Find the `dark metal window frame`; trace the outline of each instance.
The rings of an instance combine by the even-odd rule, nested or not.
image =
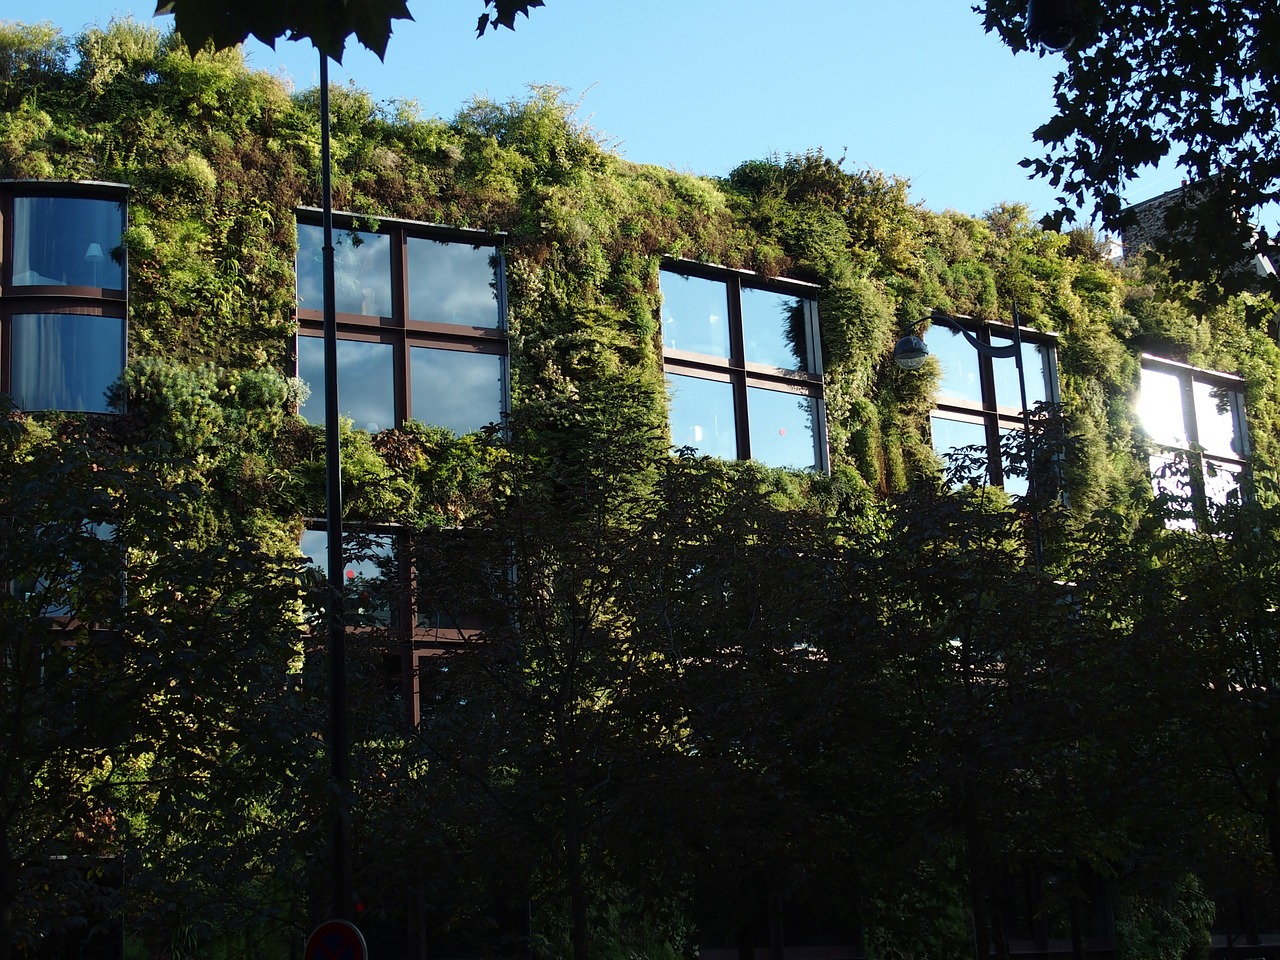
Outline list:
[[[391,316],[336,313],[338,340],[390,343],[394,350],[393,392],[397,425],[412,417],[411,348],[421,347],[500,356],[502,367],[502,414],[509,412],[510,394],[509,335],[507,329],[506,267],[501,245],[504,235],[419,222],[344,213],[334,213],[335,232],[368,232],[391,237]],[[407,242],[415,238],[493,249],[497,259],[495,326],[481,327],[408,319],[409,283],[407,264]],[[299,337],[323,337],[323,310],[294,307]],[[322,213],[316,208],[298,208],[297,223],[319,227]],[[292,359],[294,374],[298,373],[296,348]],[[376,230],[367,224],[376,220]]]
[[[987,478],[993,486],[1004,486],[1004,469],[1000,451],[1001,432],[1012,431],[1022,433],[1025,428],[1022,409],[1017,405],[999,404],[997,396],[994,363],[1007,363],[1011,369],[1016,365],[1013,358],[994,358],[972,350],[978,364],[981,400],[975,401],[939,393],[930,417],[983,425],[987,454]],[[1058,336],[1024,327],[1019,330],[1024,345],[1039,348],[1049,348],[1046,355],[1048,366],[1045,390],[1047,403],[1056,404],[1060,401],[1057,355]],[[1014,326],[996,323],[965,323],[964,328],[984,345],[993,345],[993,337],[999,339],[998,347],[1015,341]],[[934,447],[936,453],[945,459],[945,453]],[[965,349],[974,349],[965,343]]]
[[[685,260],[663,261],[661,272],[725,283],[727,294],[727,311],[730,345],[728,358],[667,348],[663,349],[664,374],[681,375],[732,384],[737,457],[744,460],[751,458],[750,427],[747,405],[747,388],[755,387],[812,398],[816,407],[815,462],[822,473],[830,471],[817,299],[821,288],[814,284],[787,279],[767,278],[754,273]],[[788,370],[745,361],[741,292],[743,288],[757,289],[799,298],[806,303],[806,371]]]
[[[44,197],[111,200],[125,205],[124,228],[128,227],[129,185],[99,181],[0,180],[0,248],[3,252],[0,283],[0,393],[10,395],[12,391],[13,317],[30,314],[83,315],[117,319],[123,321],[123,341],[121,347],[121,370],[128,361],[128,258],[125,256],[123,285],[121,289],[59,285],[14,285],[13,276],[15,241],[14,199],[21,197]]]
[[[369,523],[351,527],[345,540],[348,550],[358,540],[384,538],[389,542],[389,556],[392,561],[390,577],[374,584],[389,602],[386,607],[387,624],[359,623],[357,617],[347,624],[348,635],[369,641],[389,660],[398,660],[399,695],[405,708],[407,722],[414,727],[420,721],[422,692],[421,667],[422,661],[447,653],[480,636],[483,631],[479,625],[464,623],[449,626],[423,623],[416,564],[415,534],[401,525]],[[323,518],[307,520],[306,531],[324,532],[327,527]],[[434,532],[438,535],[465,537],[465,531],[446,528]]]

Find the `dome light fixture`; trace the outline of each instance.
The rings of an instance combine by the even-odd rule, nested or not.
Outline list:
[[[920,368],[930,355],[927,346],[922,338],[914,334],[908,334],[897,341],[893,353],[893,358],[897,366],[905,370],[914,370]]]
[[[1029,0],[1026,13],[1026,35],[1030,46],[1039,46],[1054,52],[1062,52],[1070,48],[1078,39],[1084,27],[1084,17],[1081,0]]]

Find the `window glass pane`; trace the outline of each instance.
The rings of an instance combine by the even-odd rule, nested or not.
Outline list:
[[[423,423],[447,428],[460,435],[478,430],[489,423],[501,421],[504,390],[501,357],[496,355],[418,347],[410,348],[411,412],[413,418]]]
[[[1235,411],[1232,404],[1237,392],[1226,387],[1197,380],[1193,384],[1193,390],[1197,431],[1200,445],[1207,452],[1220,455],[1243,457],[1244,452],[1237,436]]]
[[[407,238],[407,269],[409,300],[409,318],[413,320],[492,328],[501,326],[498,310],[496,260],[498,254],[493,247],[472,247],[464,244],[443,242],[422,238]]]
[[[1165,524],[1168,529],[1191,530],[1195,528],[1194,509],[1194,493],[1190,475],[1191,465],[1185,452],[1172,455],[1154,454],[1149,457],[1149,469],[1152,480],[1153,494],[1164,502],[1167,512]]]
[[[1240,474],[1238,469],[1206,459],[1204,466],[1204,480],[1206,500],[1212,505],[1223,506],[1233,499],[1239,500]]]
[[[1020,496],[1025,496],[1029,488],[1028,479],[1025,475],[1025,455],[1019,458],[1018,469],[1022,475],[1015,475],[1011,474],[1007,463],[1002,462],[1002,486],[1008,493]],[[1019,453],[1022,449],[1024,431],[1003,429],[1000,431],[1002,446],[1010,442],[1010,438],[1019,445]]]
[[[737,453],[732,384],[681,375],[672,374],[667,377],[670,399],[670,423],[672,442],[675,447],[693,447],[698,453],[726,459],[737,459]]]
[[[87,598],[104,588],[114,594],[122,587],[118,572],[123,569],[123,562],[118,556],[119,567],[91,562],[87,571],[83,563],[83,557],[98,558],[92,544],[85,545],[84,539],[109,544],[116,538],[116,525],[111,522],[96,522],[88,520],[71,520],[69,525],[58,524],[40,528],[39,534],[46,535],[49,543],[57,543],[62,562],[45,567],[38,573],[29,570],[10,583],[11,594],[20,602],[36,607],[31,612],[40,617],[69,617],[79,612],[86,616],[92,616],[92,610],[86,610],[79,603],[81,597]],[[104,583],[104,576],[114,581],[110,584]],[[93,601],[86,599],[85,606],[91,606]]]
[[[813,397],[755,387],[748,387],[747,396],[750,447],[752,458],[769,466],[799,469],[818,469],[820,465],[815,444],[815,425],[817,402]]]
[[[343,581],[344,587],[343,600],[345,621],[355,624],[389,626],[393,622],[391,598],[395,593],[395,570],[394,537],[390,534],[373,534],[344,531],[343,547],[345,559]],[[328,532],[323,529],[305,529],[301,535],[300,550],[320,580],[328,580]]]
[[[662,271],[660,275],[660,286],[663,299],[662,314],[663,343],[667,349],[699,353],[725,358],[730,357],[727,288],[724,283]]]
[[[804,371],[808,369],[807,354],[806,303],[804,299],[744,286],[741,290],[741,303],[744,345],[744,359],[749,362],[763,364],[783,369]]]
[[[12,317],[11,378],[13,400],[22,410],[108,411],[107,391],[120,375],[125,359],[125,321],[121,318],[71,314],[19,314]]]
[[[927,344],[931,354],[937,358],[942,370],[939,391],[942,396],[978,404],[982,403],[981,381],[978,352],[964,339],[963,335],[936,323],[927,332]]]
[[[1138,403],[1138,415],[1140,423],[1150,439],[1157,443],[1185,448],[1188,444],[1184,420],[1182,385],[1179,377],[1172,373],[1143,367],[1141,372],[1140,391]]]
[[[391,428],[395,423],[394,384],[394,349],[390,343],[339,340],[337,344],[339,415],[351,418],[355,427],[372,433]],[[324,354],[322,337],[299,336],[298,341],[298,375],[310,387],[310,394],[300,408],[300,415],[313,424],[323,424],[325,415]]]
[[[370,316],[387,317],[391,316],[391,243],[388,235],[342,230],[334,230],[335,288],[335,308],[337,312]],[[298,306],[303,309],[323,311],[323,228],[319,226],[298,223],[297,284]]]
[[[1050,346],[1022,341],[1022,355],[1027,397],[1027,409],[1034,409],[1035,405],[1049,400],[1048,384],[1052,369],[1049,357]],[[1012,357],[992,357],[991,361],[997,405],[1022,410],[1016,359]],[[991,340],[993,346],[1002,347],[1012,344],[1012,339],[993,336]]]
[[[988,454],[986,428],[982,423],[957,420],[935,414],[930,420],[933,449],[942,460],[949,475],[958,483],[982,484],[989,482]]]
[[[43,285],[68,285],[120,290],[124,289],[124,262],[120,254],[120,243],[125,223],[125,203],[115,200],[45,196],[14,197],[13,283],[18,286]]]

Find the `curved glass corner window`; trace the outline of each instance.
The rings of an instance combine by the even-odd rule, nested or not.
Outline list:
[[[36,313],[11,316],[10,393],[19,408],[30,411],[47,410],[90,412],[108,412],[107,393],[121,373],[125,360],[126,325],[123,318],[81,314]]]
[[[410,320],[499,329],[501,322],[498,294],[498,266],[496,248],[489,246],[474,246],[419,237],[409,237],[406,241],[406,273],[408,285],[408,316]]]
[[[812,301],[771,291],[743,286],[741,290],[741,302],[744,358],[747,362],[762,364],[785,370],[808,371],[810,367],[808,341],[808,306]]]
[[[664,271],[660,275],[660,287],[663,303],[661,316],[664,347],[669,350],[702,354],[727,359],[730,355],[730,347],[727,285],[723,282]]]
[[[675,447],[691,447],[699,454],[734,460],[737,456],[737,441],[732,383],[676,374],[667,374],[670,401],[669,416],[672,442]]]
[[[391,314],[391,238],[387,235],[360,231],[334,229],[335,310],[339,313],[388,318]],[[323,310],[323,227],[299,222],[297,226],[298,245],[297,258],[297,286],[298,306],[304,309]]]
[[[354,427],[373,433],[390,428],[396,424],[394,381],[394,346],[388,343],[340,339],[337,343],[339,415],[352,419]],[[310,387],[310,393],[299,409],[300,415],[310,423],[322,425],[325,419],[324,343],[321,337],[298,336],[298,376]]]
[[[815,397],[756,387],[747,387],[747,402],[751,458],[769,466],[804,470],[820,468],[815,425],[818,419],[819,403]]]
[[[500,355],[422,347],[410,347],[410,416],[423,423],[446,428],[459,435],[476,431],[491,423],[502,422],[504,392],[503,359]]]
[[[126,216],[124,201],[100,198],[35,195],[13,197],[12,283],[14,287],[60,286],[120,290],[125,289],[125,264],[121,248]]]

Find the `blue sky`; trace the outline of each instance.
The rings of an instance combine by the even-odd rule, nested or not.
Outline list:
[[[474,37],[482,0],[408,0],[415,22],[397,21],[384,63],[351,42],[341,65],[330,65],[331,82],[356,84],[380,100],[414,100],[424,115],[449,117],[476,95],[501,101],[526,96],[529,85],[548,84],[564,88],[567,101],[579,103],[578,116],[627,159],[699,174],[723,175],[742,161],[821,148],[853,169],[869,167],[909,179],[912,199],[936,210],[953,209],[977,216],[1000,202],[1025,202],[1037,216],[1054,206],[1049,185],[1029,180],[1017,161],[1037,151],[1030,133],[1050,115],[1055,58],[1013,54],[986,33],[967,0],[655,0],[549,0],[513,31]],[[151,22],[155,0],[44,0],[5,16],[29,21],[50,20],[69,34],[123,16]],[[316,85],[318,56],[308,43],[280,42],[276,51],[254,42],[245,49],[251,66],[288,77],[298,90]],[[1178,174],[1150,175],[1128,193],[1135,202],[1176,186]],[[171,17],[153,21],[167,30]]]

